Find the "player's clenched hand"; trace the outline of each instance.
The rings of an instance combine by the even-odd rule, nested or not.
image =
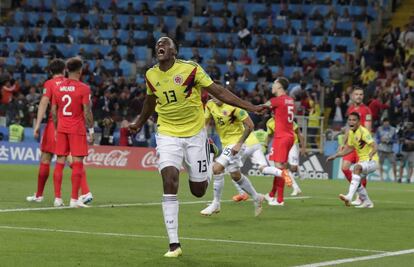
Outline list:
[[[128,126],[129,132],[133,134],[137,133],[138,132],[139,132],[142,127],[143,126],[141,126],[136,123],[130,123]]]
[[[333,155],[329,157],[326,159],[326,163],[327,162],[334,160],[336,157],[336,155]]]
[[[94,135],[94,133],[89,132],[87,136],[87,140],[90,145],[94,144],[94,138],[95,140]]]
[[[241,144],[239,143],[238,143],[232,147],[231,152],[233,156],[237,154],[237,152],[238,154],[241,148]]]
[[[38,139],[39,137],[39,127],[36,125],[33,131],[35,139]]]
[[[259,105],[255,106],[254,112],[260,115],[264,114],[269,108],[269,106],[265,105]]]

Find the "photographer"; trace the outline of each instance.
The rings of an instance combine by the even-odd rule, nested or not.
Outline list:
[[[114,145],[114,140],[113,136],[115,129],[116,126],[112,118],[110,117],[106,117],[98,124],[101,129],[101,138],[100,145]]]
[[[401,130],[400,138],[400,142],[402,145],[401,161],[400,170],[400,174],[398,182],[402,183],[402,177],[405,165],[406,166],[408,166],[407,177],[407,183],[410,183],[411,177],[413,172],[414,162],[414,123],[412,122],[407,122],[405,128],[404,126]]]
[[[397,132],[395,127],[391,126],[388,118],[384,118],[381,125],[378,129],[375,135],[375,138],[378,145],[378,150],[379,160],[380,166],[379,166],[381,181],[383,181],[383,167],[386,158],[392,166],[395,181],[397,178],[397,174],[396,161],[393,152],[392,148],[393,144],[397,141]]]

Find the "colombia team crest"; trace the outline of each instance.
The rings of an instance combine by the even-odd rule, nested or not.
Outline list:
[[[177,85],[181,85],[183,82],[183,77],[181,75],[177,75],[173,77],[173,82]]]

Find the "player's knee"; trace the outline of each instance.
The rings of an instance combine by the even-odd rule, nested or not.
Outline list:
[[[221,164],[215,163],[214,162],[213,169],[213,173],[214,175],[218,175],[222,173],[223,173],[224,169],[224,168]]]
[[[290,171],[295,172],[297,172],[298,168],[299,167],[295,165],[291,165],[290,167]]]
[[[195,182],[189,181],[190,186],[190,190],[193,195],[198,198],[200,198],[204,196],[206,191],[207,191],[208,183],[207,181],[199,182]]]
[[[241,173],[239,172],[234,172],[230,173],[231,178],[235,181],[239,181],[241,178]]]
[[[354,173],[357,174],[363,173],[362,172],[363,168],[362,167],[360,164],[356,164],[358,165],[355,165],[354,169]]]

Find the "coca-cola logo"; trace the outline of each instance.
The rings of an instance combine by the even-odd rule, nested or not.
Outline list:
[[[127,157],[130,153],[130,151],[113,150],[109,152],[105,153],[101,153],[95,152],[95,148],[90,148],[88,152],[88,156],[84,159],[84,164],[87,165],[105,166],[120,167],[124,167],[127,165],[128,161],[128,157]]]
[[[141,161],[141,165],[145,168],[156,168],[158,164],[158,158],[155,151],[150,151],[144,155]]]

